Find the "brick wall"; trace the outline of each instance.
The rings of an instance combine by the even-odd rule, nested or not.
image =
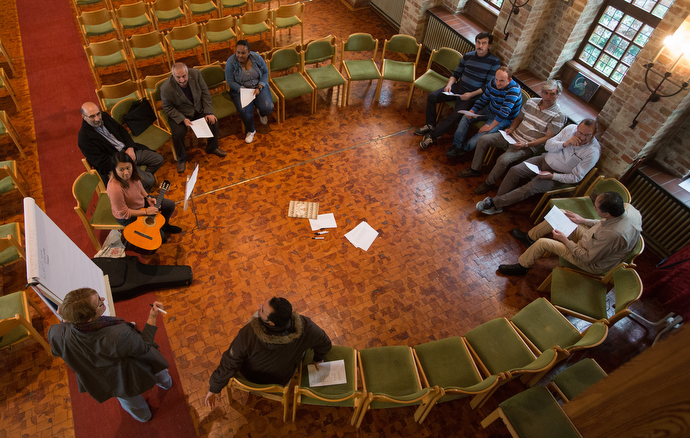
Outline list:
[[[687,108],[690,107],[690,98],[685,98],[685,106],[684,117],[680,117],[678,129],[673,133],[669,137],[665,147],[661,148],[655,156],[654,161],[660,164],[673,175],[679,178],[684,178],[690,176],[690,110]]]
[[[403,15],[401,21],[399,33],[413,36],[419,41],[421,42],[426,24],[426,19],[425,14],[427,9],[433,7],[443,5],[443,0],[406,0],[404,7]]]

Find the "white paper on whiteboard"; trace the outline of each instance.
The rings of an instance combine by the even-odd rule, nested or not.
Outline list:
[[[210,138],[214,136],[204,117],[191,121],[191,126],[194,133],[197,138]]]
[[[552,228],[562,232],[565,236],[569,236],[578,226],[570,220],[557,206],[553,206],[549,212],[544,218],[551,226]]]

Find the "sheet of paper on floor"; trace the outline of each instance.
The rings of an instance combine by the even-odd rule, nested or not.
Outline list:
[[[374,229],[366,222],[362,222],[344,236],[355,246],[362,249],[367,251],[375,239],[378,235],[378,232]]]
[[[312,231],[314,231],[325,228],[338,228],[333,213],[328,213],[326,214],[319,214],[317,219],[309,219],[310,226]]]

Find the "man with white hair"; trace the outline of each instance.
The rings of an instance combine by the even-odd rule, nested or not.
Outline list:
[[[547,140],[558,134],[565,124],[566,117],[556,101],[562,92],[562,81],[550,79],[543,84],[541,92],[541,98],[531,98],[523,105],[519,114],[505,132],[517,142],[511,145],[500,133],[487,134],[478,140],[471,167],[457,172],[460,178],[481,176],[481,169],[484,158],[490,147],[499,148],[505,151],[498,159],[494,167],[485,181],[475,189],[475,194],[483,194],[491,190],[511,165],[521,162],[533,156],[544,153],[544,146]]]

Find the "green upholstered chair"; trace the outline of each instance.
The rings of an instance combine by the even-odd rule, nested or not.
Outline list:
[[[201,26],[195,22],[187,25],[173,27],[165,36],[170,51],[170,55],[173,63],[175,63],[176,53],[189,51],[193,51],[196,56],[196,49],[201,49],[202,58],[205,62],[206,59],[204,45],[202,38]]]
[[[262,39],[261,34],[268,32],[269,36],[268,43],[270,48],[272,48],[272,35],[271,12],[268,8],[255,11],[249,11],[238,18],[237,26],[238,32],[238,39],[245,39],[249,36],[259,35],[259,38]]]
[[[130,66],[128,56],[122,41],[116,38],[100,42],[94,42],[84,48],[88,63],[97,86],[98,87],[102,86],[101,81],[97,69],[108,68],[123,64],[130,74],[130,78],[134,80],[135,76]]]
[[[571,211],[587,219],[600,219],[594,208],[594,202],[595,196],[604,192],[611,191],[619,193],[625,203],[630,203],[631,196],[627,188],[617,180],[613,178],[606,178],[599,176],[594,180],[581,197],[551,199],[537,218],[536,223],[540,221],[543,217],[553,206],[557,206],[561,209]]]
[[[157,82],[154,86],[152,90],[147,88],[147,92],[148,98],[157,116],[159,125],[162,121],[161,127],[170,132],[170,124],[167,113],[162,109],[161,92],[161,86],[170,74],[168,73],[165,78]],[[174,161],[177,161],[176,152],[174,146],[171,146]],[[147,87],[150,85],[145,83]]]
[[[112,5],[110,4],[109,0],[72,0],[72,3],[77,14],[81,14],[82,12],[81,8],[101,3],[104,5],[101,7],[108,9],[112,9]]]
[[[10,160],[6,161],[0,161],[0,195],[14,190],[18,190],[24,198],[25,197],[29,196],[29,188],[25,178],[21,172],[15,160]]]
[[[234,9],[239,9],[242,14],[242,8],[245,8],[244,12],[247,12],[249,9],[249,3],[245,0],[221,0],[219,6],[221,9],[221,16],[228,14],[232,15],[231,11]]]
[[[551,301],[555,307],[562,312],[590,322],[601,321],[611,326],[621,319],[631,314],[630,305],[639,299],[642,294],[643,288],[642,282],[636,271],[631,267],[619,266],[603,279],[592,278],[573,271],[561,268],[555,268],[552,274]],[[615,298],[614,313],[609,318],[606,303],[606,297],[608,290],[608,284],[613,281],[613,290]]]
[[[501,384],[520,376],[523,382],[532,385],[555,365],[558,355],[554,349],[548,349],[538,356],[533,352],[514,327],[506,318],[497,318],[482,324],[467,332],[464,337],[472,354],[479,368],[485,376],[493,375],[503,377]],[[471,403],[472,408],[481,407],[491,394],[476,396]]]
[[[187,4],[187,8],[191,17],[192,21],[195,21],[195,17],[202,17],[209,15],[212,19],[214,12],[217,19],[219,16],[219,8],[215,2],[211,0],[186,0]]]
[[[44,338],[36,331],[32,325],[29,307],[29,303],[42,318],[44,314],[38,306],[32,301],[27,298],[25,291],[18,291],[0,297],[0,349],[6,348],[18,343],[30,336],[34,337],[49,355],[51,352],[51,348]]]
[[[356,427],[360,426],[368,409],[381,409],[415,405],[420,405],[413,416],[417,422],[428,408],[431,402],[438,394],[439,388],[423,387],[415,363],[411,347],[405,346],[385,346],[366,349],[358,352],[359,363],[362,374],[362,386],[366,397],[361,408]]]
[[[562,399],[566,403],[575,397],[595,383],[606,377],[607,373],[591,358],[584,358],[553,377],[551,382],[548,387]]]
[[[637,257],[644,251],[645,244],[642,236],[640,236],[636,245],[633,249],[619,264],[603,275],[597,275],[583,271],[563,258],[559,256],[559,265],[567,270],[579,273],[592,278],[602,280],[609,284],[613,272],[620,267],[625,266],[635,267],[636,266],[634,262]],[[550,286],[552,281],[552,274],[551,272],[538,288],[538,291],[543,292],[547,290]]]
[[[329,36],[324,38],[308,43],[302,55],[305,68],[305,72],[309,81],[316,91],[314,94],[313,105],[315,111],[318,98],[318,90],[333,88],[345,85],[346,81],[335,66],[336,58],[336,37]],[[329,60],[329,64],[322,64]],[[312,68],[307,68],[307,66],[312,66]],[[338,99],[335,103],[339,104]],[[344,91],[342,94],[344,99]]]
[[[305,95],[311,93],[311,109],[310,114],[313,114],[314,110],[313,106],[315,89],[307,79],[304,73],[304,67],[301,54],[293,45],[288,47],[277,49],[269,53],[267,61],[269,72],[269,82],[272,90],[275,91],[279,98],[283,122],[286,117],[285,100]],[[276,75],[277,72],[286,73],[280,76]]]
[[[96,170],[92,170],[87,172],[82,173],[75,181],[72,188],[72,192],[77,204],[74,208],[81,220],[97,252],[101,249],[101,245],[95,235],[95,230],[109,230],[116,229],[121,230],[125,228],[118,223],[112,213],[110,201],[107,195],[104,184]],[[91,202],[95,195],[96,199],[94,209],[90,209]],[[87,215],[89,211],[93,211],[90,217]]]
[[[154,123],[145,130],[144,132],[137,136],[130,133],[134,142],[139,143],[146,146],[153,151],[157,151],[171,139],[171,133],[166,129],[164,129]],[[124,120],[124,115],[128,113],[133,103],[137,101],[135,98],[127,98],[117,103],[112,110],[112,117],[119,123],[124,125],[126,123]],[[172,143],[171,144],[171,149],[174,149]]]
[[[292,27],[299,26],[301,29],[300,44],[304,44],[304,3],[298,1],[297,3],[282,5],[272,11],[273,41],[273,47],[277,47],[277,35],[278,31],[286,29],[290,32]]]
[[[212,102],[214,114],[219,120],[237,113],[237,110],[227,89],[227,85],[225,81],[225,73],[223,68],[218,65],[210,65],[199,68],[201,74],[208,87],[212,97]],[[244,130],[244,125],[242,125]]]
[[[272,400],[281,402],[283,406],[283,421],[286,421],[290,401],[290,397],[293,392],[293,388],[297,381],[297,371],[286,385],[272,384],[260,384],[254,383],[248,380],[238,371],[230,380],[226,388],[229,400],[232,400],[232,390],[237,389]]]
[[[497,419],[501,418],[514,438],[551,438],[555,437],[562,438],[582,438],[582,436],[560,406],[548,389],[540,385],[523,391],[499,404],[499,407],[481,422],[482,427],[486,428]]]
[[[450,77],[440,73],[432,69],[435,63],[443,68],[444,72],[448,71],[452,74],[459,64],[462,58],[462,54],[451,48],[442,47],[442,48],[433,50],[430,57],[427,70],[424,74],[415,80],[408,99],[408,108],[410,107],[415,87],[424,91],[429,92],[437,90],[446,86]]]
[[[542,196],[530,215],[530,217],[537,216],[535,224],[541,221],[548,212],[547,208],[549,208],[547,204],[548,200],[571,196],[575,198],[584,196],[585,192],[592,186],[593,180],[596,180],[597,167],[593,167],[578,184],[574,185],[561,183],[557,187],[542,194]],[[496,148],[491,148],[493,152]]]
[[[375,40],[369,33],[356,33],[351,35],[342,43],[341,50],[341,56],[340,71],[345,70],[345,75],[347,82],[345,104],[349,106],[350,86],[352,81],[359,81],[368,80],[371,86],[371,80],[379,80],[381,76],[379,69],[375,62],[378,46],[378,40]],[[371,58],[361,59],[360,52],[373,52]],[[346,51],[358,57],[355,59],[345,59]]]
[[[594,347],[600,344],[607,338],[608,328],[603,322],[596,322],[581,333],[548,301],[540,297],[522,309],[514,316],[510,320],[526,342],[535,353],[541,353],[554,347],[558,353],[558,360],[565,359],[575,351]]]
[[[231,41],[236,40],[236,18],[232,16],[228,16],[209,20],[202,25],[203,30],[205,57],[206,55],[206,63],[211,65],[209,45],[213,44],[226,44],[230,49]]]
[[[410,93],[413,89],[416,75],[416,68],[421,52],[422,45],[418,43],[414,37],[407,35],[400,34],[392,36],[390,40],[385,40],[382,55],[382,63],[381,76],[378,82],[375,101],[379,102],[383,80],[389,80],[408,83],[410,84]],[[415,61],[399,61],[385,57],[392,52],[407,58],[409,55]]]
[[[0,68],[0,90],[6,91],[12,99],[15,105],[15,109],[19,109],[18,101],[17,101],[15,93],[5,73],[4,69]]]
[[[113,13],[109,10],[104,8],[93,11],[86,11],[82,13],[77,17],[80,29],[86,45],[90,44],[90,38],[100,36],[111,34],[116,38],[122,38],[119,32],[119,28],[115,23]]]
[[[137,61],[160,57],[167,65],[169,71],[171,68],[171,64],[164,37],[158,30],[146,33],[133,35],[127,39],[127,44],[130,50],[131,56],[131,62],[137,78],[139,78],[137,67]]]
[[[0,138],[6,136],[10,137],[21,154],[22,158],[26,158],[26,154],[21,145],[19,141],[19,135],[11,123],[5,111],[0,110]]]
[[[324,406],[342,406],[354,408],[351,420],[351,425],[355,424],[359,416],[359,410],[363,401],[363,393],[357,389],[357,351],[349,347],[334,345],[325,358],[325,362],[344,360],[347,382],[343,384],[315,387],[309,387],[308,365],[313,362],[313,350],[308,350],[300,368],[297,383],[294,388],[293,411],[292,421],[295,421],[297,409],[300,404]]]
[[[124,4],[117,8],[115,12],[123,36],[124,38],[127,31],[137,31],[142,28],[147,28],[147,31],[151,31],[155,30],[154,23],[150,15],[149,9],[146,3],[142,0],[134,3]]]
[[[96,94],[99,100],[100,107],[102,111],[110,112],[116,103],[127,98],[141,99],[141,94],[138,85],[130,79],[118,84],[110,85],[104,85],[100,88],[96,89]]]
[[[5,266],[20,260],[25,261],[25,250],[21,244],[22,238],[19,223],[14,222],[0,225],[0,266]]]
[[[263,4],[264,3],[268,3],[266,9],[266,10],[270,10],[271,8],[271,0],[251,0],[251,9],[255,11],[258,10],[257,5]],[[280,2],[280,0],[279,0],[279,4]]]
[[[436,403],[449,401],[471,396],[484,396],[494,391],[498,386],[502,376],[494,375],[484,378],[481,374],[470,353],[464,340],[459,337],[451,337],[430,342],[413,347],[413,352],[419,366],[423,387],[438,387],[439,391],[437,395],[429,404],[428,408],[417,421],[421,424]]]
[[[169,23],[174,25],[178,21],[181,25],[184,18],[184,24],[189,24],[187,5],[181,0],[156,0],[150,5],[156,29],[162,30],[162,25]]]

